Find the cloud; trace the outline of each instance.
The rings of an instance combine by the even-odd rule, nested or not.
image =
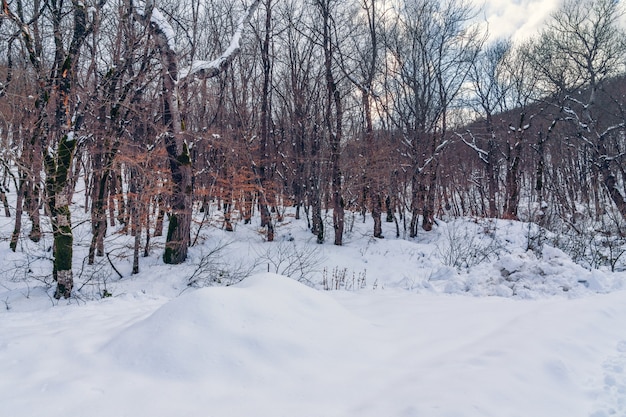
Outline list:
[[[479,17],[488,27],[490,40],[510,37],[515,41],[523,41],[534,36],[539,33],[545,22],[549,18],[550,14],[556,10],[560,4],[560,0],[549,0],[545,1],[539,0],[488,0],[484,1],[478,0],[474,0],[475,6],[482,9]]]

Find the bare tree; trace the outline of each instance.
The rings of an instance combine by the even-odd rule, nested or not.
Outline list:
[[[338,18],[337,13],[338,3],[334,0],[315,0],[315,7],[321,19],[320,41],[324,56],[324,61],[326,92],[324,119],[330,150],[330,173],[333,216],[334,240],[334,245],[342,245],[344,228],[344,208],[345,204],[342,193],[341,150],[343,135],[343,106],[342,95],[336,73],[337,45],[338,41],[336,37],[337,30],[336,23]]]
[[[543,89],[555,97],[559,113],[559,119],[568,122],[571,141],[578,143],[579,153],[576,157],[590,158],[590,171],[586,175],[598,175],[611,200],[626,219],[626,194],[618,178],[622,175],[623,160],[620,139],[626,127],[622,102],[619,91],[611,91],[607,87],[616,75],[624,73],[624,62],[622,58],[626,52],[626,36],[618,22],[624,13],[620,4],[610,0],[586,0],[581,2],[567,1],[554,13],[545,30],[528,55],[531,62],[540,76]]]
[[[382,238],[382,224],[381,219],[383,195],[380,165],[375,141],[374,122],[374,101],[377,95],[374,90],[374,82],[376,77],[382,73],[380,59],[381,55],[380,34],[382,27],[379,21],[381,17],[381,4],[375,0],[361,0],[359,9],[355,15],[353,26],[350,31],[352,34],[341,51],[340,57],[342,65],[342,69],[350,81],[357,89],[361,95],[360,100],[363,124],[363,136],[361,152],[363,156],[361,176],[363,184],[362,199],[362,208],[364,212],[370,200],[371,213],[374,223],[373,235],[377,238]]]
[[[462,141],[477,153],[479,159],[483,162],[487,179],[488,216],[494,218],[499,216],[499,211],[497,205],[497,196],[500,184],[499,177],[500,172],[501,148],[497,137],[495,116],[506,111],[511,86],[510,79],[506,74],[508,65],[506,61],[509,57],[511,48],[511,41],[497,41],[497,42],[483,50],[472,65],[469,77],[473,87],[471,92],[472,96],[469,103],[480,123],[484,125],[484,132],[473,129],[468,129],[467,134],[460,134]]]
[[[296,208],[296,217],[300,218],[300,208],[304,208],[309,228],[320,244],[324,241],[324,227],[322,213],[322,195],[325,191],[325,174],[322,169],[324,154],[322,135],[322,99],[325,95],[323,90],[318,87],[324,83],[323,59],[314,39],[311,35],[314,17],[302,2],[281,2],[279,21],[284,22],[284,29],[279,31],[277,50],[283,52],[277,55],[275,63],[275,90],[277,101],[277,122],[276,130],[285,136],[285,141],[291,144],[288,154],[286,170]]]
[[[401,3],[396,22],[386,31],[385,40],[391,60],[386,81],[386,96],[383,101],[386,111],[395,127],[401,131],[404,137],[404,149],[411,166],[411,193],[410,206],[412,213],[410,236],[414,237],[417,233],[418,218],[421,211],[423,217],[422,228],[427,231],[431,230],[434,222],[437,171],[440,155],[448,143],[446,136],[448,125],[447,117],[451,106],[458,97],[484,39],[476,27],[471,27],[472,10],[465,2],[454,0],[441,3],[429,0]]]
[[[185,140],[184,128],[182,122],[184,118],[181,113],[179,89],[181,82],[186,82],[193,77],[210,78],[218,75],[227,68],[240,51],[243,31],[261,1],[255,0],[242,14],[228,48],[216,59],[211,61],[195,60],[190,63],[189,67],[180,69],[180,58],[177,51],[175,31],[160,9],[151,1],[147,1],[143,9],[135,9],[137,18],[149,28],[155,38],[161,57],[163,100],[164,141],[169,157],[169,163],[172,177],[171,208],[165,251],[163,257],[164,263],[177,264],[185,261],[190,241],[190,233],[192,214],[192,171],[189,147]]]
[[[273,135],[272,122],[271,99],[272,61],[270,50],[272,43],[272,0],[265,0],[265,18],[263,36],[261,42],[261,55],[263,76],[260,121],[260,164],[259,168],[260,186],[260,196],[261,226],[267,229],[266,237],[269,242],[274,241],[274,227],[269,207],[271,203],[269,196],[273,193],[269,185],[271,178],[272,172],[270,161],[270,135]]]

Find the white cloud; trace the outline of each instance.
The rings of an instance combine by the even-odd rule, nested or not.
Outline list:
[[[515,41],[522,41],[531,37],[539,33],[546,20],[552,12],[556,10],[560,3],[560,0],[486,0],[485,2],[478,0],[474,0],[476,7],[482,7],[479,18],[484,21],[488,28],[490,40],[510,37]]]

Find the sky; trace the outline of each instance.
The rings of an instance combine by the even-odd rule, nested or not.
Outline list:
[[[519,42],[527,39],[538,33],[546,20],[552,12],[556,10],[561,2],[560,0],[472,0],[476,7],[482,7],[482,18],[488,25],[490,35],[488,39],[493,40],[501,38],[511,37],[513,41]]]

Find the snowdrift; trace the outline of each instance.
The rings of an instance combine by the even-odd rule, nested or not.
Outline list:
[[[365,324],[323,292],[317,291],[286,277],[275,274],[266,273],[250,277],[237,286],[205,288],[190,292],[168,302],[147,318],[127,328],[103,348],[104,352],[110,355],[120,367],[161,377],[196,378],[215,373],[237,379],[272,379],[279,374],[292,373],[303,364],[320,363],[343,350],[353,355],[359,351],[354,336],[364,329]]]

